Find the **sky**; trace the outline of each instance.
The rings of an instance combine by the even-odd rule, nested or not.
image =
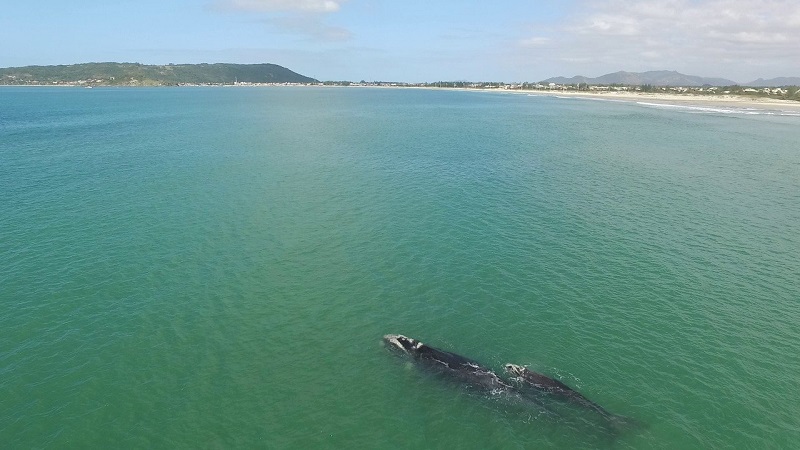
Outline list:
[[[5,2],[0,11],[0,67],[67,64],[90,62],[134,62],[149,64],[221,62],[236,63],[274,63],[319,80],[430,82],[439,81],[539,81],[550,77],[582,75],[593,77],[617,71],[675,70],[685,74],[726,78],[743,83],[761,77],[800,76],[800,0],[490,0],[117,0],[26,0]]]

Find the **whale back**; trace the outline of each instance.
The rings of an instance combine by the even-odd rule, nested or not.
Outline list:
[[[415,359],[430,369],[448,377],[464,382],[470,386],[488,390],[509,390],[511,386],[502,380],[490,369],[473,360],[457,354],[422,344],[415,349]]]
[[[527,383],[538,389],[544,390],[555,394],[570,395],[575,394],[580,395],[576,391],[565,384],[557,380],[536,372],[531,371],[525,367],[520,375],[523,380]]]

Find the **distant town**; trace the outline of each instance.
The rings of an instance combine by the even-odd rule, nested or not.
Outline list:
[[[642,85],[623,85],[619,84],[605,85],[597,85],[585,83],[568,84],[548,83],[461,82],[406,83],[388,82],[352,82],[343,81],[318,83],[319,85],[333,86],[413,87],[462,89],[547,91],[596,92],[645,92],[679,94],[710,95],[744,95],[785,99],[800,100],[800,87],[796,86],[756,88],[736,85],[724,86],[656,86],[648,84]]]
[[[635,86],[619,85],[594,85],[585,83],[573,84],[541,83],[468,82],[433,82],[429,83],[328,81],[322,82],[250,82],[234,81],[230,83],[194,83],[182,82],[171,84],[141,82],[137,80],[130,80],[126,83],[116,83],[114,77],[110,79],[87,79],[71,81],[54,81],[43,83],[36,80],[26,80],[19,82],[12,79],[3,80],[5,85],[86,87],[86,88],[106,86],[126,86],[130,87],[143,86],[217,87],[234,86],[327,86],[352,87],[432,88],[519,91],[606,92],[643,92],[715,96],[716,95],[737,95],[800,101],[800,86],[754,88],[735,85],[721,87],[715,86],[696,87],[639,85]]]

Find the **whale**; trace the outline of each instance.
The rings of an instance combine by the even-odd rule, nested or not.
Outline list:
[[[517,364],[508,363],[504,365],[505,373],[511,376],[522,385],[543,393],[549,394],[554,397],[590,410],[594,411],[614,425],[624,425],[633,423],[632,419],[619,415],[610,412],[562,382]]]
[[[556,412],[542,402],[535,396],[518,389],[507,380],[502,379],[492,370],[476,361],[461,355],[427,345],[415,339],[397,334],[388,334],[383,337],[383,342],[389,350],[401,356],[407,357],[422,369],[467,387],[470,391],[479,393],[513,407],[523,407],[528,413],[532,410],[536,412],[537,417],[542,414],[548,417],[557,416]]]
[[[418,340],[397,334],[388,334],[383,337],[383,341],[389,349],[399,354],[407,356],[415,363],[447,378],[464,383],[470,387],[494,393],[506,392],[511,393],[516,393],[516,388],[501,378],[490,369],[473,360],[457,354],[426,345]]]
[[[391,352],[408,359],[421,369],[468,387],[470,391],[481,393],[501,402],[505,412],[522,410],[530,420],[532,410],[550,420],[567,423],[575,420],[574,412],[570,414],[569,408],[565,410],[560,404],[576,404],[585,409],[593,411],[603,419],[604,429],[609,431],[615,436],[622,432],[629,430],[631,426],[641,426],[639,422],[610,412],[560,381],[515,364],[504,364],[505,376],[501,378],[493,370],[470,358],[428,345],[418,340],[399,334],[388,334],[383,336],[383,344]]]

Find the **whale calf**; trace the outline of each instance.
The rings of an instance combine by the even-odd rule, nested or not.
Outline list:
[[[566,401],[596,412],[614,425],[619,425],[632,424],[633,420],[624,416],[611,413],[599,405],[565,384],[559,381],[542,374],[532,371],[522,366],[509,363],[504,366],[505,371],[519,381],[522,385],[530,387],[538,391],[550,394]]]

